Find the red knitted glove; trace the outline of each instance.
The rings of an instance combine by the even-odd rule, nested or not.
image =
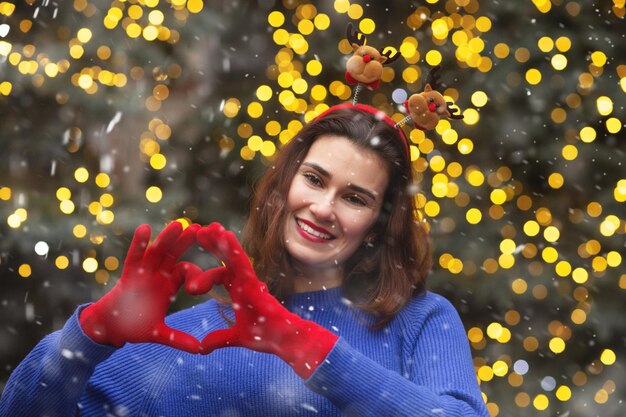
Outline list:
[[[242,346],[256,351],[275,354],[291,366],[298,375],[304,379],[308,378],[326,357],[338,339],[336,335],[314,322],[303,319],[287,310],[269,293],[266,285],[258,280],[248,258],[233,233],[224,229],[220,224],[214,223],[201,229],[197,234],[198,242],[224,262],[225,267],[187,275],[186,289],[190,294],[207,292],[215,284],[224,284],[232,299],[236,322],[231,328],[211,332],[202,340],[202,352],[209,353],[216,349],[228,346]]]
[[[149,225],[141,225],[136,230],[128,252],[122,274],[115,286],[97,302],[86,307],[81,313],[79,318],[80,324],[85,333],[98,343],[120,347],[126,342],[136,343],[149,342],[159,343],[197,354],[200,350],[199,341],[187,333],[169,327],[163,322],[169,306],[182,284],[188,266],[176,263],[178,259],[196,240],[196,233],[201,226],[194,224],[183,230],[180,222],[174,221],[160,233],[152,244],[148,245],[151,232]]]

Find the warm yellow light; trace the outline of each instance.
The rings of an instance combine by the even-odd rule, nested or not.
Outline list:
[[[95,180],[96,185],[101,188],[106,188],[110,183],[110,178],[108,174],[104,173],[100,173],[96,175]]]
[[[87,181],[89,177],[89,173],[86,168],[82,167],[75,169],[74,176],[77,182],[83,183]]]
[[[98,263],[96,259],[92,257],[88,257],[83,261],[82,266],[85,271],[89,273],[92,273],[96,271],[98,267]]]
[[[571,391],[569,387],[562,385],[557,389],[555,394],[557,398],[561,401],[568,401],[571,397]]]
[[[347,13],[350,18],[354,20],[357,20],[361,18],[363,14],[363,7],[357,3],[354,3],[349,6]]]
[[[64,187],[59,187],[56,192],[56,196],[60,201],[67,200],[71,198],[71,192],[68,188]]]
[[[555,337],[550,340],[549,345],[550,350],[557,354],[562,353],[565,349],[566,345],[563,339],[559,337]]]
[[[601,354],[600,359],[603,364],[608,366],[614,364],[616,360],[616,356],[613,350],[609,349],[604,349],[602,353]]]
[[[498,360],[492,365],[493,373],[497,376],[501,377],[506,375],[508,372],[508,367],[507,363],[501,360]]]
[[[613,103],[611,99],[609,97],[605,96],[599,96],[596,102],[598,111],[600,115],[606,116],[613,112]]]
[[[487,94],[483,91],[477,91],[472,94],[471,99],[472,104],[477,107],[482,107],[487,104],[488,98]]]
[[[490,197],[491,201],[495,204],[497,205],[501,205],[505,203],[507,198],[506,192],[504,190],[500,189],[496,189],[491,192]]]
[[[335,10],[339,13],[346,13],[349,9],[350,4],[349,0],[335,0],[334,5]]]
[[[284,14],[282,12],[278,11],[272,11],[268,16],[268,23],[273,27],[278,27],[282,26],[285,20]]]
[[[364,18],[359,24],[359,30],[363,33],[365,34],[369,34],[373,33],[376,27],[375,23],[372,19],[368,18]]]
[[[560,36],[562,37],[557,38],[555,42],[555,44],[557,48],[560,52],[567,52],[571,47],[571,40],[565,36]]]
[[[260,103],[256,102],[252,102],[248,105],[247,110],[248,114],[253,118],[259,118],[263,113],[263,107]]]
[[[28,264],[21,264],[18,268],[18,273],[21,277],[26,278],[30,277],[32,273],[32,270],[30,265]]]
[[[606,125],[607,131],[614,134],[619,132],[621,130],[622,126],[622,122],[618,119],[614,117],[610,117],[612,118],[607,119],[605,123]]]
[[[562,70],[566,68],[568,62],[566,57],[564,55],[560,54],[555,54],[551,59],[551,63],[553,67],[557,70]]]
[[[562,156],[567,160],[573,160],[577,158],[578,154],[578,149],[573,145],[565,145],[562,150]]]
[[[580,284],[585,283],[588,279],[588,272],[584,269],[580,267],[577,268],[576,267],[572,273],[572,278],[576,283]]]
[[[275,144],[271,141],[267,140],[268,141],[263,141],[263,142],[259,151],[262,155],[267,157],[271,156],[275,153],[276,149],[276,148]]]
[[[588,143],[593,142],[596,138],[596,132],[594,128],[587,126],[583,127],[580,131],[580,137],[583,142]]]
[[[160,170],[164,168],[166,165],[167,161],[166,157],[163,154],[157,153],[150,157],[150,164],[152,168],[156,170]]]
[[[78,238],[82,238],[86,236],[87,230],[85,226],[81,224],[78,224],[74,226],[73,231],[74,236]]]
[[[69,265],[69,260],[66,256],[62,255],[59,255],[55,260],[55,264],[57,268],[62,270],[67,268]]]
[[[196,14],[202,11],[204,4],[202,0],[188,0],[187,3],[187,9],[192,13]]]
[[[548,408],[549,402],[549,400],[547,396],[543,394],[539,394],[534,398],[533,402],[533,406],[538,410],[542,411]],[[549,9],[551,4],[549,0],[547,0],[548,8]],[[534,0],[537,1],[539,0]]]
[[[160,201],[162,198],[162,192],[160,188],[156,186],[152,186],[147,189],[145,194],[148,201],[152,203],[156,203]]]
[[[70,200],[64,200],[60,202],[59,206],[61,211],[65,214],[70,214],[74,211],[75,207],[74,203]]]
[[[591,59],[594,65],[601,67],[605,65],[607,61],[607,58],[605,54],[601,51],[596,51],[591,54]]]
[[[434,38],[442,40],[448,36],[449,29],[446,20],[440,18],[434,20],[431,25],[432,32]]]
[[[440,52],[436,50],[431,50],[426,53],[425,59],[428,64],[432,66],[434,66],[439,65],[442,61],[442,56]]]
[[[540,83],[542,78],[541,72],[537,69],[531,68],[526,73],[525,77],[527,82],[532,85],[536,85]]]
[[[570,263],[566,261],[560,261],[556,264],[555,268],[555,272],[561,277],[565,277],[567,276],[571,273],[572,269],[572,268]]]
[[[466,216],[466,220],[471,224],[478,224],[482,219],[482,214],[479,209],[475,208],[472,208],[467,211]]]
[[[550,37],[544,36],[538,40],[538,45],[539,49],[543,52],[549,52],[553,49],[554,45],[554,42]]]
[[[90,41],[92,37],[92,33],[90,29],[86,28],[81,28],[77,33],[77,38],[82,44],[86,43]]]
[[[93,83],[93,79],[90,75],[86,74],[81,74],[78,79],[78,85],[82,88],[86,90],[92,87]]]
[[[226,117],[231,118],[235,117],[238,113],[241,107],[241,104],[238,99],[234,98],[229,98],[224,104],[223,108],[223,112]]]

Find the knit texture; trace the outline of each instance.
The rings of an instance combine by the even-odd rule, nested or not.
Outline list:
[[[44,338],[11,375],[0,401],[0,416],[74,416],[78,408],[80,416],[217,416],[221,417],[290,416],[488,416],[476,379],[464,328],[454,307],[441,296],[429,292],[414,298],[396,317],[381,330],[373,331],[368,328],[372,318],[351,305],[339,288],[293,295],[287,303],[288,309],[304,318],[317,322],[340,337],[334,348],[308,380],[304,381],[295,374],[288,365],[275,356],[242,348],[224,348],[205,356],[185,352],[157,344],[127,344],[119,349],[94,343],[82,331],[76,318],[81,306],[62,329]],[[169,326],[185,331],[200,339],[210,331],[228,326],[216,301],[210,300],[195,307],[170,315],[166,321]],[[232,309],[226,308],[226,315],[232,315]]]

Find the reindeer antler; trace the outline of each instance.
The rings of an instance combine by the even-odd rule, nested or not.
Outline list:
[[[441,69],[441,65],[437,65],[431,69],[428,73],[426,79],[426,84],[429,84],[433,90],[437,90],[438,89],[439,77],[438,71]]]
[[[366,36],[356,30],[354,30],[353,24],[350,22],[348,22],[346,37],[350,44],[356,44],[360,46],[362,46],[366,44]]]
[[[396,49],[391,47],[386,47],[379,49],[379,53],[380,52],[382,56],[386,56],[387,58],[383,65],[387,65],[397,60],[400,56],[400,55]]]
[[[462,119],[465,117],[461,114],[460,113],[460,109],[457,107],[453,107],[454,103],[446,101],[447,109],[450,114],[450,118],[460,120],[458,119]]]

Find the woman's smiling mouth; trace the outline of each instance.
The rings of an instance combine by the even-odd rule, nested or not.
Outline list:
[[[333,235],[324,230],[320,230],[320,228],[302,219],[296,217],[295,220],[299,231],[301,235],[309,240],[318,241],[318,239],[323,241],[327,241],[335,239]]]

